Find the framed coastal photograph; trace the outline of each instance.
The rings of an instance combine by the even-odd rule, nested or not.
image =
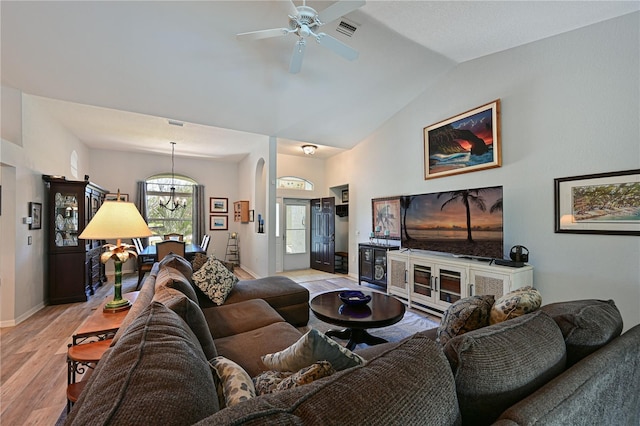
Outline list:
[[[228,198],[210,197],[210,213],[227,213],[228,211]]]
[[[42,225],[42,204],[35,202],[29,202],[29,215],[32,219],[32,223],[29,225],[29,229],[32,230],[41,229]]]
[[[397,240],[400,239],[401,233],[400,198],[401,197],[390,197],[386,198],[372,199],[372,227],[373,235],[377,238],[384,238]]]
[[[500,117],[500,99],[494,101],[457,115],[424,128],[424,179],[429,179],[482,170],[501,166]]]
[[[210,215],[210,230],[228,230],[228,216],[226,215]]]
[[[555,233],[562,233],[625,235],[631,235],[640,236],[640,169],[560,178],[554,179],[555,189]]]
[[[110,193],[105,196],[105,201],[118,201],[118,194],[114,193]],[[121,201],[128,202],[129,200],[129,195],[120,193],[119,196],[120,196],[119,200]]]

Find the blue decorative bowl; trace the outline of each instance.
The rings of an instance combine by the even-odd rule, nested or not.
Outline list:
[[[339,297],[344,304],[353,306],[358,305],[364,305],[368,303],[371,299],[371,295],[366,295],[360,291],[346,291],[339,293]]]

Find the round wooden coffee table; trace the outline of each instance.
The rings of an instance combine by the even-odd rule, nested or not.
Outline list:
[[[353,306],[344,304],[338,295],[342,291],[332,291],[315,296],[310,303],[310,309],[317,318],[327,323],[346,328],[342,330],[331,330],[325,333],[327,335],[349,340],[346,347],[350,350],[354,349],[357,344],[362,343],[373,345],[387,342],[386,340],[368,333],[367,329],[384,327],[397,323],[403,318],[405,311],[405,305],[394,298],[378,292],[362,291],[372,297],[371,301],[365,305]]]

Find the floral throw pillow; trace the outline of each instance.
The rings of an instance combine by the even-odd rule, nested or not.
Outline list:
[[[221,262],[214,258],[209,258],[205,264],[200,269],[193,273],[192,278],[193,283],[199,287],[216,305],[222,305],[231,291],[234,285],[238,282],[238,278],[231,272],[221,264]]]
[[[535,311],[540,308],[542,301],[542,297],[539,291],[531,286],[527,286],[513,291],[504,295],[496,301],[491,310],[490,317],[490,323],[491,325],[521,316]]]
[[[254,398],[256,394],[253,382],[250,376],[246,373],[244,369],[234,362],[221,356],[210,359],[209,363],[213,370],[212,371],[217,375],[218,381],[221,385],[226,408]]]
[[[473,330],[481,328],[489,325],[490,315],[495,299],[493,295],[477,295],[461,299],[457,301],[448,308],[443,317],[437,331],[437,341],[443,346],[451,339],[457,336]]]
[[[290,372],[270,371],[264,372],[253,378],[253,381],[257,396],[289,389],[307,384],[324,377],[332,375],[335,371],[329,362],[325,361],[319,361],[294,373]]]

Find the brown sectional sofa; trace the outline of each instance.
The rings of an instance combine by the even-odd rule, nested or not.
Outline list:
[[[208,360],[212,351],[239,363],[252,378],[264,369],[259,356],[288,347],[303,335],[301,331],[283,319],[282,310],[290,320],[302,313],[288,307],[299,305],[296,286],[284,280],[275,288],[266,287],[263,300],[258,283],[247,281],[220,307],[211,307],[201,298],[193,295],[182,279],[167,280],[167,271],[156,265],[122,328],[92,374],[80,398],[67,419],[68,425],[107,424],[220,425],[224,424],[421,425],[487,424],[510,425],[557,424],[640,425],[640,324],[619,336],[623,324],[614,303],[588,300],[547,305],[533,313],[455,337],[442,348],[435,340],[435,329],[416,334],[400,342],[380,345],[356,351],[369,363],[338,372],[307,385],[251,399],[231,407],[220,409]],[[288,302],[283,301],[288,293],[292,294]],[[210,333],[203,333],[203,323]]]

